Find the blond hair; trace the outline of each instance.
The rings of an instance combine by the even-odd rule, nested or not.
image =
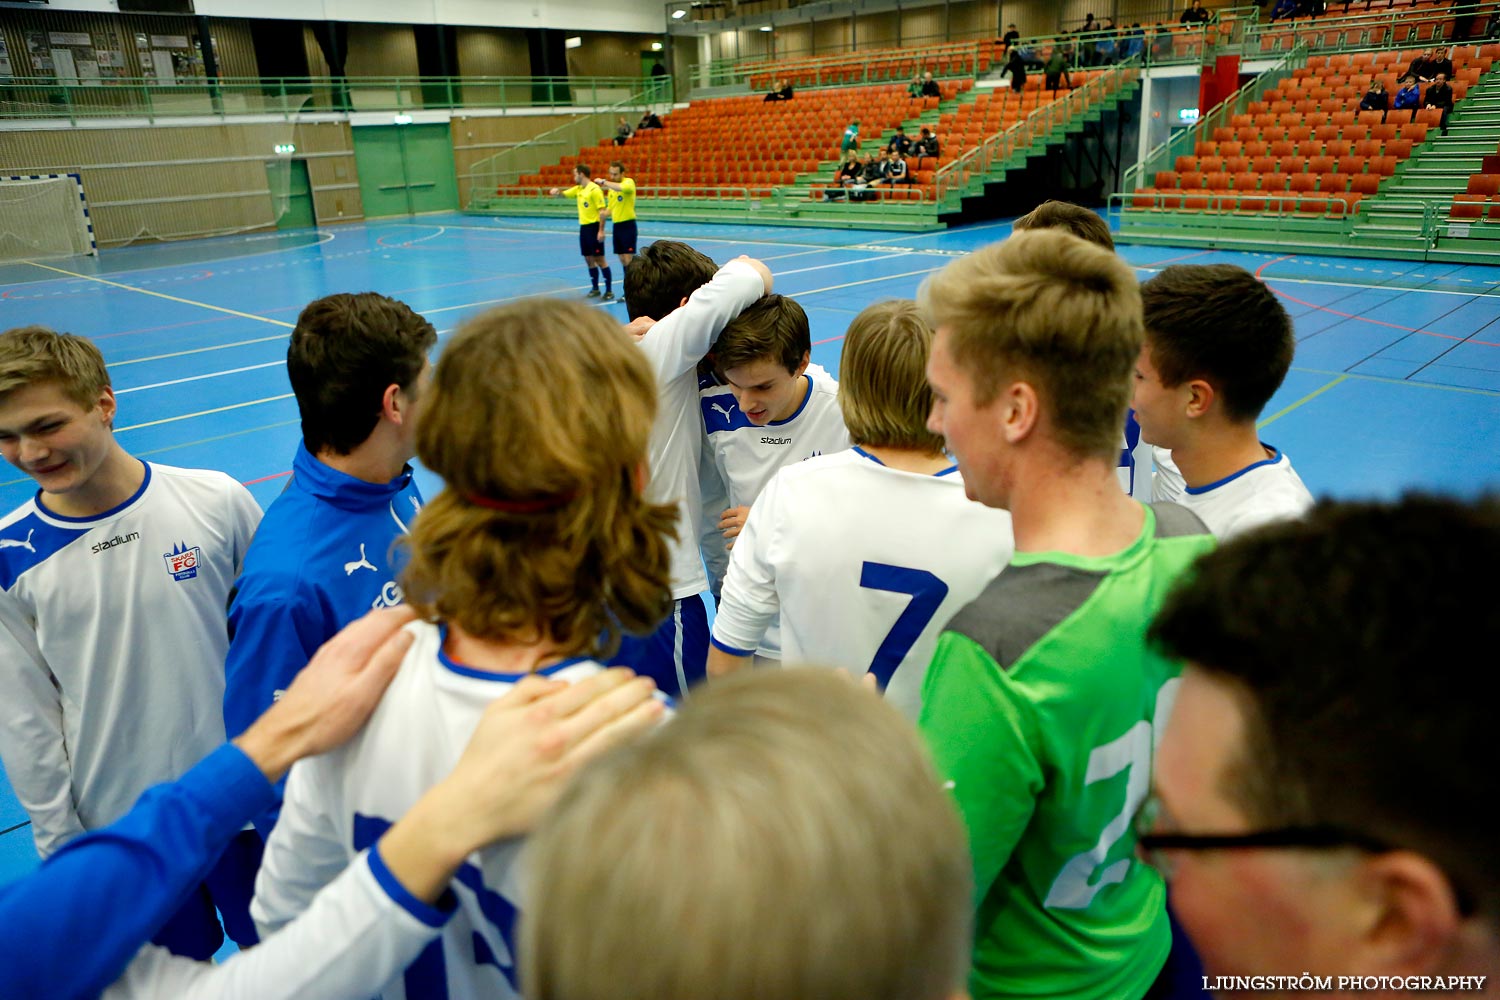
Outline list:
[[[944,438],[927,430],[926,422],[932,406],[932,395],[925,373],[934,332],[912,300],[889,300],[868,306],[852,321],[846,333],[840,371],[839,405],[851,438],[856,445],[917,450],[928,453],[941,453]]]
[[[423,616],[452,622],[475,637],[523,642],[551,641],[568,655],[611,653],[623,632],[648,634],[670,611],[668,538],[675,533],[676,507],[647,503],[640,491],[648,441],[657,406],[654,378],[644,357],[616,323],[578,303],[534,298],[495,309],[465,323],[444,351],[419,409],[416,452],[425,465],[445,480],[447,488],[424,507],[410,534],[411,560],[401,578],[407,601]]]
[[[87,409],[91,408],[98,402],[100,394],[111,385],[103,355],[92,341],[77,335],[56,332],[46,327],[33,325],[11,329],[0,334],[0,398],[18,388],[47,383],[57,385],[70,400]]]
[[[578,776],[529,842],[535,894],[523,912],[520,943],[523,988],[529,1000],[615,1000],[621,998],[940,1000],[962,989],[971,947],[971,866],[963,827],[914,730],[895,709],[830,670],[746,671],[699,689],[676,718],[644,740],[597,761]]]
[[[1023,231],[953,262],[922,284],[918,301],[937,329],[947,332],[949,348],[957,367],[968,372],[978,405],[989,403],[1009,382],[1031,382],[1051,423],[1056,442],[1079,457],[1102,457],[1116,452],[1132,390],[1131,375],[1143,343],[1141,292],[1131,268],[1114,254],[1060,230]]]

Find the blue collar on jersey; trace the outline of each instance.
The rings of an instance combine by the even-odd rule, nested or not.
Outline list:
[[[150,463],[137,459],[143,467],[144,471],[143,481],[139,487],[130,497],[106,511],[95,515],[80,517],[63,515],[55,512],[43,503],[43,493],[39,488],[35,496],[35,503],[39,511],[54,520],[72,524],[87,524],[113,517],[133,504],[144,494],[151,481],[152,475]]]
[[[293,478],[299,488],[309,494],[346,509],[363,509],[383,506],[393,497],[409,486],[413,475],[411,465],[405,466],[402,473],[386,483],[369,483],[335,469],[315,457],[306,447],[304,441],[299,441],[293,464]]]
[[[797,418],[805,409],[810,401],[813,393],[813,381],[810,375],[804,373],[802,378],[806,380],[806,391],[803,400],[794,413],[785,419],[778,421],[769,421],[766,426],[782,426],[791,422]]]
[[[439,663],[451,672],[461,676],[488,681],[517,683],[529,674],[523,673],[507,673],[475,669],[451,659],[445,651],[448,634],[448,627],[446,623],[439,623]],[[572,657],[539,669],[533,673],[540,676],[548,677],[569,667],[588,661],[589,657]]]
[[[851,449],[861,456],[871,461],[880,466],[885,467],[885,463],[875,456],[859,446],[855,446]],[[955,464],[932,474],[935,477],[940,477],[948,475],[958,471],[958,466]]]
[[[1185,486],[1185,490],[1188,495],[1199,496],[1208,493],[1233,481],[1256,469],[1275,464],[1281,460],[1282,456],[1278,449],[1262,443],[1262,447],[1267,449],[1270,453],[1270,457],[1258,462],[1253,463],[1232,474],[1212,483],[1199,487],[1191,487]]]

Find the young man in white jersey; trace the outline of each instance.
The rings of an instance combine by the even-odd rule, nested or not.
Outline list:
[[[73,837],[117,820],[148,786],[177,778],[224,740],[221,708],[226,637],[223,608],[262,513],[246,489],[223,473],[150,464],[129,455],[113,437],[116,401],[101,352],[87,339],[29,326],[0,334],[0,453],[39,484],[37,496],[0,520],[0,755],[18,798],[29,814],[37,849],[44,859]],[[247,945],[256,940],[246,912],[257,853],[253,832],[237,838],[203,886],[197,887],[157,940],[179,954],[206,960],[223,944],[216,904],[235,940]]]
[[[710,259],[682,242],[659,240],[643,248],[628,267],[624,284],[627,308],[635,332],[645,331],[637,341],[652,370],[660,401],[649,443],[650,495],[656,501],[678,505],[679,519],[672,545],[672,609],[663,624],[647,638],[628,637],[613,661],[652,678],[664,692],[676,696],[705,676],[709,634],[703,594],[710,588],[699,546],[698,529],[703,517],[699,462],[704,447],[699,412],[698,366],[728,322],[771,290],[770,272],[761,263],[745,259],[733,261],[720,270]]]
[[[363,733],[344,748],[293,767],[280,818],[267,845],[253,911],[259,926],[271,933],[304,911],[316,890],[330,881],[450,770],[487,705],[531,673],[570,682],[596,675],[622,631],[648,632],[671,608],[668,537],[676,522],[676,506],[652,502],[644,496],[647,446],[657,403],[653,377],[644,356],[617,325],[584,304],[536,299],[502,307],[468,322],[445,348],[428,389],[418,430],[418,456],[448,487],[425,506],[410,535],[411,556],[402,578],[408,603],[425,619],[411,626],[414,644]],[[441,935],[382,994],[390,1000],[445,996],[453,1000],[517,996],[513,927],[522,899],[516,862],[521,846],[512,842],[474,855],[460,867],[453,884],[459,908]],[[587,400],[590,405],[558,409],[556,399]]]
[[[226,660],[224,713],[227,735],[234,738],[265,711],[321,644],[366,611],[400,603],[395,549],[423,502],[409,463],[415,452],[415,410],[436,334],[432,325],[401,302],[373,292],[330,295],[310,303],[299,316],[287,353],[287,367],[301,417],[302,439],[294,454],[291,479],[268,509],[248,553],[229,605],[230,644]],[[275,818],[275,809],[256,819],[258,832],[267,837]]]
[[[925,428],[932,397],[924,376],[933,333],[910,300],[873,304],[854,319],[845,337],[838,402],[855,447],[779,470],[757,500],[735,546],[714,626],[709,668],[715,676],[746,666],[770,624],[780,615],[782,660],[835,665],[855,675],[870,672],[891,702],[914,721],[918,715],[922,682],[940,630],[1001,571],[1014,549],[1010,514],[968,500],[959,470],[944,453],[942,438]]]
[[[846,450],[852,443],[838,405],[838,384],[827,372],[810,364],[810,329],[804,309],[792,299],[772,294],[749,308],[727,326],[714,345],[712,360],[719,384],[699,389],[709,467],[704,472],[703,550],[713,592],[718,596],[728,564],[728,555],[742,529],[752,504],[778,470],[814,456]],[[773,622],[757,650],[761,657],[780,659],[779,631]],[[709,496],[722,506],[712,510],[706,505]]]
[[[911,726],[887,705],[829,670],[748,671],[707,685],[672,721],[582,770],[538,828],[528,847],[531,877],[539,891],[522,916],[523,982],[528,1000],[614,1000],[654,998],[733,1000],[957,1000],[962,997],[971,885],[961,824]]]
[[[1218,538],[1226,538],[1267,522],[1300,516],[1314,501],[1284,453],[1260,441],[1255,422],[1289,370],[1295,347],[1291,321],[1272,291],[1247,271],[1234,265],[1178,265],[1167,268],[1142,286],[1146,339],[1136,368],[1133,404],[1144,440],[1169,452],[1185,483],[1179,502],[1195,512]]]

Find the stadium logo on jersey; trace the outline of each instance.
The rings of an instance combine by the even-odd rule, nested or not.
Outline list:
[[[195,578],[198,573],[198,567],[202,560],[201,548],[196,546],[190,547],[180,540],[170,552],[163,554],[167,570],[176,582],[180,582]]]
[[[94,555],[123,544],[138,540],[141,535],[137,532],[133,532],[128,535],[122,537],[117,535],[110,539],[93,545],[91,551]]]
[[[15,539],[0,539],[0,549],[7,548],[23,548],[36,555],[36,551],[31,541],[35,529],[31,528],[25,540]]]
[[[354,572],[362,568],[367,569],[373,572],[378,572],[375,566],[367,561],[365,544],[361,543],[359,547],[359,559],[356,561],[346,562],[343,568],[347,576],[352,576]]]
[[[787,445],[793,443],[792,437],[783,437],[763,436],[759,439],[762,444],[773,445]]]

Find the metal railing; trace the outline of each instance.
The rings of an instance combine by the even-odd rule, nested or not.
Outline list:
[[[1111,207],[1126,212],[1153,212],[1170,213],[1175,217],[1184,212],[1197,216],[1224,215],[1234,218],[1272,216],[1343,220],[1353,219],[1363,211],[1364,200],[1352,205],[1332,193],[1258,190],[1230,191],[1161,190],[1153,192],[1138,191],[1110,195]]]
[[[747,83],[754,89],[766,89],[774,79],[786,78],[796,87],[830,86],[855,83],[907,82],[915,75],[930,71],[938,78],[976,75],[982,62],[987,67],[992,42],[986,40],[945,43],[912,48],[871,50],[812,58],[798,58],[719,60],[709,65],[709,86],[721,86]]]
[[[197,116],[224,118],[249,115],[271,115],[289,119],[306,113],[398,113],[427,110],[587,107],[612,107],[643,94],[652,103],[672,101],[672,84],[668,77],[517,77],[232,78],[186,80],[169,84],[142,78],[92,82],[15,79],[0,83],[0,120],[51,119],[144,118],[152,122],[166,118]]]
[[[1408,45],[1414,46],[1448,42],[1453,39],[1455,26],[1459,20],[1493,13],[1500,5],[1490,0],[1419,11],[1407,6],[1310,18],[1306,17],[1256,23],[1247,33],[1243,49],[1246,56],[1264,55],[1289,50],[1299,45],[1316,53]]]
[[[1068,92],[1066,96],[1039,107],[1035,111],[938,170],[934,179],[937,200],[944,201],[951,195],[962,194],[975,179],[989,175],[994,168],[1046,138],[1053,130],[1066,125],[1096,102],[1138,79],[1141,71],[1140,63],[1130,60],[1094,77],[1085,84]],[[1008,91],[1000,99],[1010,99]]]
[[[771,186],[748,186],[695,184],[666,185],[637,185],[636,193],[637,203],[668,199],[690,199],[720,203],[714,207],[754,209],[773,196],[774,190]],[[502,185],[496,189],[494,202],[480,202],[475,207],[482,210],[494,208],[497,202],[510,207],[523,206],[524,212],[517,208],[518,214],[547,214],[570,215],[575,211],[573,203],[550,195],[548,189],[530,186]]]
[[[1298,47],[1285,55],[1282,59],[1231,94],[1219,105],[1200,119],[1195,126],[1178,130],[1165,141],[1153,149],[1139,162],[1126,171],[1122,183],[1126,192],[1149,185],[1140,183],[1142,177],[1154,179],[1156,172],[1173,169],[1177,156],[1190,154],[1200,136],[1211,136],[1215,128],[1229,125],[1234,115],[1247,113],[1249,105],[1293,75],[1294,70],[1306,65],[1307,53],[1305,48]]]
[[[615,104],[579,115],[572,120],[478,161],[458,176],[462,204],[470,208],[480,207],[500,189],[514,186],[521,176],[539,171],[542,167],[556,162],[615,133],[618,118],[623,115],[634,125],[635,109],[653,104],[660,90],[654,88],[632,94]],[[601,157],[606,162],[616,147],[610,146]],[[602,171],[604,163],[590,164],[596,172]]]

